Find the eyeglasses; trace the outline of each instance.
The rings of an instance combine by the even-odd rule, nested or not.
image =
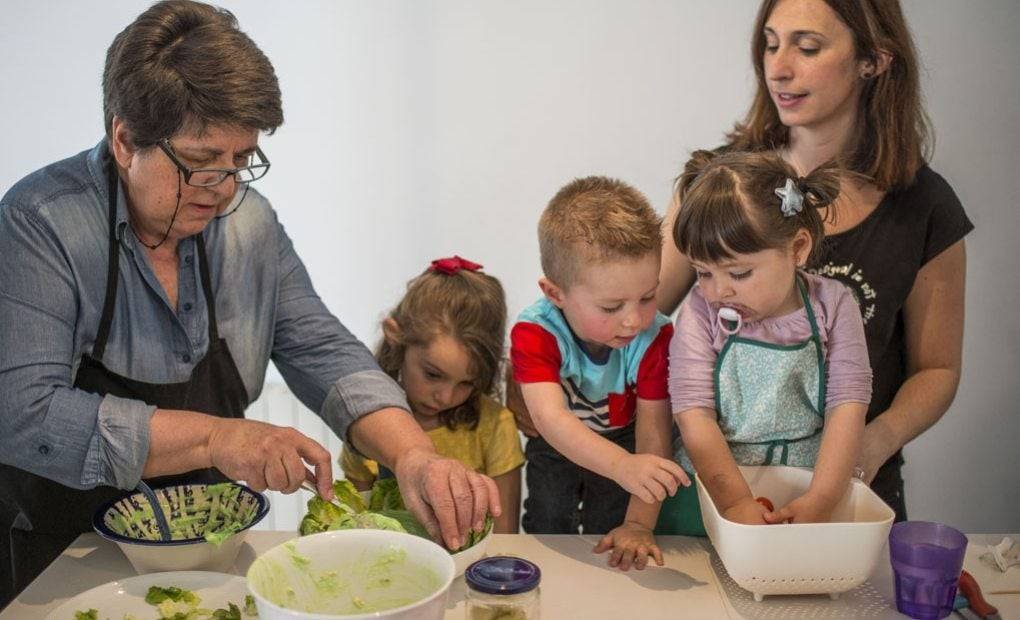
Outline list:
[[[181,173],[186,184],[199,187],[209,187],[217,185],[232,175],[236,183],[246,184],[263,177],[268,171],[271,163],[257,145],[254,154],[248,155],[249,165],[232,169],[216,169],[210,168],[192,169],[184,165],[175,154],[174,150],[168,139],[163,139],[157,143],[160,148],[171,160]],[[257,163],[250,163],[255,156],[259,159]]]

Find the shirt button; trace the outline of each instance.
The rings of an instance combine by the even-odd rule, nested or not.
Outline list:
[[[182,357],[182,361],[185,363],[190,363],[192,358],[191,358],[190,354],[184,354]]]
[[[38,452],[43,455],[48,455],[50,451],[50,447],[47,445],[40,445],[38,449]]]
[[[189,255],[184,258],[184,263],[187,265],[191,265],[192,263],[192,256]]]
[[[189,302],[187,302],[183,304],[183,310],[186,312],[191,311],[193,305]]]

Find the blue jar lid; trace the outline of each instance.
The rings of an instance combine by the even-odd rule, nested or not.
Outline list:
[[[512,595],[530,591],[539,585],[541,578],[541,572],[538,566],[527,560],[520,558],[508,556],[494,556],[479,560],[470,565],[465,572],[465,578],[469,587],[474,590],[490,594]]]

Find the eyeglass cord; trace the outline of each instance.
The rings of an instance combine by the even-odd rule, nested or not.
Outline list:
[[[180,206],[180,201],[182,194],[182,178],[183,174],[178,169],[178,184],[175,209],[170,221],[169,225],[158,243],[151,245],[145,242],[130,223],[129,225],[138,242],[150,250],[154,250],[161,246],[167,239],[175,222]],[[244,193],[234,208],[227,213],[215,217],[216,220],[222,219],[231,215],[239,209],[245,198],[249,189],[249,185],[245,183]]]

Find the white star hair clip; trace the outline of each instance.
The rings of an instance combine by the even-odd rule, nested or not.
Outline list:
[[[803,210],[804,196],[792,179],[788,178],[787,179],[784,187],[775,188],[775,194],[782,199],[781,210],[784,216],[789,217],[793,216],[799,213]]]

